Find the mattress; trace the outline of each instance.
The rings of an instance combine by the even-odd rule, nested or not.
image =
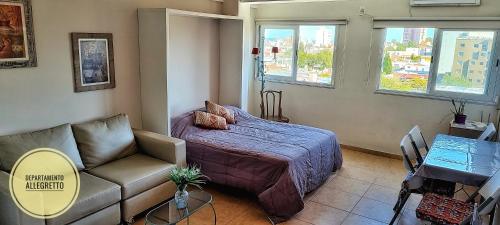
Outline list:
[[[331,173],[342,166],[342,154],[335,134],[331,131],[307,126],[274,122],[255,117],[236,107],[226,106],[235,113],[237,124],[229,124],[229,130],[213,130],[196,127],[193,123],[193,112],[189,112],[172,119],[172,136],[185,140],[187,147],[187,160],[189,164],[199,166],[204,174],[208,176],[212,182],[246,190],[256,194],[260,204],[272,220],[277,223],[288,219],[304,208],[303,198],[305,194],[317,188],[328,179]]]

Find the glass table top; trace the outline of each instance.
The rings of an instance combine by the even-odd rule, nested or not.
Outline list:
[[[146,225],[172,225],[177,223],[187,218],[192,215],[200,209],[207,205],[212,203],[212,198],[211,194],[203,191],[194,191],[189,193],[188,207],[184,209],[178,209],[174,199],[171,200],[161,205],[149,212],[146,216]]]
[[[500,144],[497,142],[481,141],[481,140],[458,137],[440,134],[438,134],[425,160],[424,164],[456,170],[472,174],[477,174],[487,176],[491,176],[493,172],[500,168]]]

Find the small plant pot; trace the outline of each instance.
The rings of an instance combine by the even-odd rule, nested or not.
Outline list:
[[[455,115],[454,122],[458,124],[465,124],[467,116],[465,115]]]

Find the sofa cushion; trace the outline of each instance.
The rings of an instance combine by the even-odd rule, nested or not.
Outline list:
[[[16,204],[13,200],[10,190],[9,183],[10,176],[7,172],[0,171],[0,224],[5,225],[9,225],[13,224],[16,225],[20,224],[39,225],[45,225],[45,219],[38,219],[30,216],[22,211]]]
[[[47,129],[25,133],[5,136],[0,137],[0,169],[5,171],[10,172],[16,161],[28,151],[38,148],[51,148],[56,149],[66,154],[74,163],[78,170],[83,170],[84,166],[80,157],[74,137],[71,128],[69,124],[66,124]]]
[[[94,168],[105,163],[132,155],[137,151],[133,133],[129,123],[128,117],[125,113],[105,119],[79,124],[72,125],[73,130],[75,137],[83,162],[88,169]]]
[[[108,207],[88,216],[67,225],[110,225],[127,224],[125,223],[121,223],[121,210],[120,203],[117,203],[113,205]]]
[[[137,194],[141,193],[165,182],[169,180],[169,174],[172,169],[176,167],[175,165],[170,163],[141,154],[137,154],[103,165],[88,171],[90,173],[96,176],[100,177],[118,184],[122,187],[122,199],[127,199]]]
[[[80,181],[81,183],[79,195],[73,206],[66,212],[60,216],[52,219],[47,219],[47,225],[67,224],[78,220],[112,205],[118,203],[121,199],[120,186],[118,185],[87,173],[81,172],[80,175]]]

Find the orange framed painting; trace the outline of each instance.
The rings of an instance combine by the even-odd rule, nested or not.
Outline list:
[[[31,4],[30,0],[0,0],[0,69],[16,68],[23,67],[32,67],[36,66],[35,40],[34,37]]]

